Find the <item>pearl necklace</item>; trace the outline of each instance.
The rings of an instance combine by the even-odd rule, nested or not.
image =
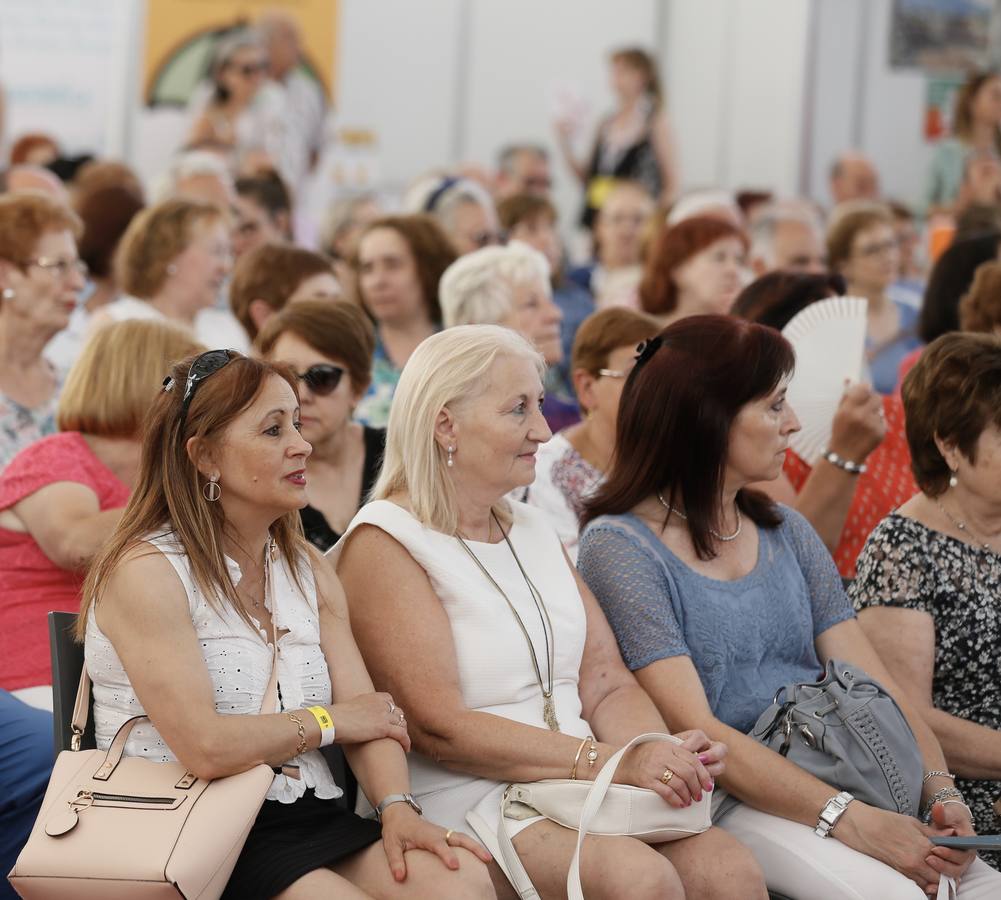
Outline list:
[[[723,542],[732,542],[740,535],[742,527],[742,520],[739,508],[735,505],[735,511],[737,524],[734,532],[730,535],[723,535],[711,528],[709,530],[713,537]],[[687,521],[688,517],[684,513],[670,505],[663,497],[662,492],[658,491],[657,497],[662,506],[670,512],[679,516],[682,520]]]

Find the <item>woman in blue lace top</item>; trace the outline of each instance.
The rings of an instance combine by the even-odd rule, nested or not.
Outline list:
[[[827,839],[814,832],[821,812],[838,791],[745,734],[785,683],[816,680],[828,658],[844,659],[866,670],[898,698],[917,737],[928,772],[946,769],[940,746],[880,662],[855,619],[830,556],[812,527],[795,511],[777,505],[748,485],[778,477],[791,435],[801,427],[784,394],[795,363],[791,346],[775,330],[723,316],[697,316],[680,320],[644,346],[624,389],[617,425],[616,454],[606,481],[586,505],[578,568],[611,622],[625,659],[673,729],[694,727],[726,735],[732,761],[720,785],[740,802],[724,812],[721,791],[714,805],[721,825],[753,850],[771,888],[795,897],[854,898],[918,898],[938,883],[941,874],[963,875],[960,897],[986,897],[1001,889],[1001,876],[971,855],[931,846],[932,831],[973,832],[966,809],[956,804],[936,805],[934,826],[852,800]],[[933,776],[925,783],[924,800],[949,783]]]

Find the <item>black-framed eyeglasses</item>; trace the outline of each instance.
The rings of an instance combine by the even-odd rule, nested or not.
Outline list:
[[[345,372],[344,368],[330,364],[315,364],[302,373],[296,372],[296,377],[305,383],[312,393],[318,396],[326,396],[332,393],[338,386]]]
[[[198,385],[240,355],[236,350],[209,350],[197,356],[191,363],[186,380],[181,410],[179,433],[183,433],[187,413]],[[169,391],[173,389],[175,385],[173,377],[168,376],[164,381],[164,390]]]

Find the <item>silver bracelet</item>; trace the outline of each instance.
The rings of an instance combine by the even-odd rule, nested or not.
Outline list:
[[[964,796],[957,788],[944,788],[935,792],[922,809],[920,815],[920,819],[927,824],[930,821],[931,811],[935,804],[941,802],[948,800],[956,800],[966,805]]]
[[[954,774],[948,772],[934,770],[926,773],[922,780],[922,786],[933,777],[943,777],[955,781],[956,777]]]
[[[832,450],[825,448],[821,455],[823,459],[846,472],[853,475],[859,475],[867,472],[867,467],[865,463],[857,463],[853,461],[842,457]]]

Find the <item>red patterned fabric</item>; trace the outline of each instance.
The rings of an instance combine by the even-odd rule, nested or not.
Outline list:
[[[856,560],[869,534],[882,519],[919,491],[910,468],[910,456],[905,434],[905,419],[903,405],[898,392],[882,398],[887,427],[885,441],[866,459],[867,471],[859,476],[854,496],[839,543],[834,554],[834,560],[843,578],[854,578],[856,573]],[[798,494],[813,469],[790,450],[787,454],[784,471]]]
[[[51,677],[46,616],[52,610],[77,612],[84,573],[61,569],[47,558],[31,534],[0,528],[0,688],[7,690],[50,684]],[[9,508],[47,485],[59,482],[75,482],[89,487],[97,496],[101,510],[125,506],[130,490],[95,456],[80,433],[67,432],[45,437],[21,451],[0,474],[0,510]]]

